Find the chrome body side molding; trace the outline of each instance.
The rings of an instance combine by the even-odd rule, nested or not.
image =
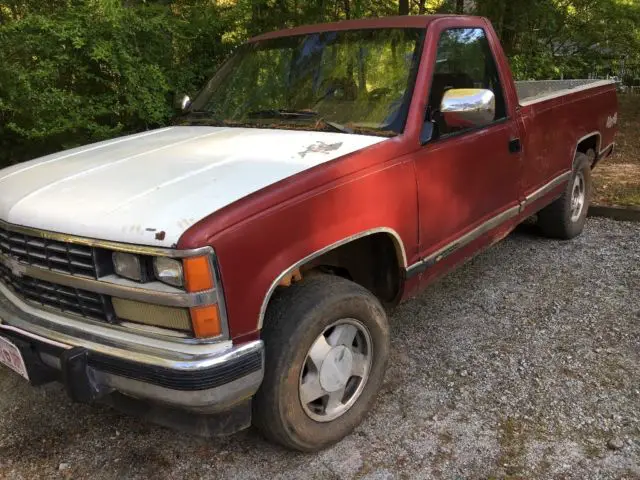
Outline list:
[[[406,276],[407,280],[421,273],[440,262],[458,250],[468,245],[479,237],[502,224],[520,213],[520,205],[512,207],[488,220],[469,232],[441,248],[424,259],[414,264],[407,269]]]
[[[460,249],[466,246],[483,235],[522,213],[526,207],[543,197],[556,188],[566,182],[571,178],[572,172],[568,171],[560,175],[527,196],[523,202],[516,206],[514,206],[491,218],[474,229],[446,245],[422,260],[412,265],[407,269],[405,277],[407,279],[411,278],[421,273],[440,262]]]
[[[521,210],[523,210],[530,204],[543,197],[548,193],[563,183],[567,182],[571,178],[572,172],[570,171],[562,174],[533,192],[526,196],[525,200],[521,206]]]

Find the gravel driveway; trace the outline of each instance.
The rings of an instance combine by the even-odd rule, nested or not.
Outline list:
[[[66,477],[71,478],[407,478],[640,478],[640,225],[591,219],[583,236],[569,243],[540,239],[528,229],[521,230],[392,313],[393,354],[385,385],[373,412],[355,433],[330,450],[311,455],[291,453],[265,443],[253,430],[219,440],[203,440],[144,423],[101,406],[71,405],[57,384],[34,390],[8,371],[0,370],[0,478]]]

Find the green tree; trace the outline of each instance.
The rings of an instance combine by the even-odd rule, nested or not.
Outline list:
[[[228,55],[250,36],[267,31],[303,24],[403,14],[453,13],[463,11],[486,16],[493,22],[518,79],[565,78],[616,74],[631,78],[640,77],[640,3],[636,0],[481,0],[467,3],[456,0],[40,0],[0,0],[0,165],[22,160],[65,148],[166,124],[172,116],[172,99],[175,92],[195,93]]]

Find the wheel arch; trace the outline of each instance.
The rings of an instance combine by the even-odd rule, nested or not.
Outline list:
[[[303,267],[310,264],[342,248],[373,237],[385,238],[392,243],[395,254],[395,260],[397,265],[399,288],[401,288],[401,284],[404,279],[403,273],[407,267],[407,258],[405,246],[398,232],[388,227],[380,227],[363,231],[349,236],[315,251],[297,261],[281,272],[272,282],[263,299],[259,314],[258,329],[262,329],[268,306],[281,282],[289,276]]]
[[[590,158],[592,165],[593,166],[601,154],[602,136],[599,131],[594,131],[584,136],[578,140],[574,154],[574,160],[578,153],[582,153],[587,155],[590,150],[594,152],[595,156],[594,158]]]

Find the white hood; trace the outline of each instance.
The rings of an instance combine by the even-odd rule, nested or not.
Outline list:
[[[0,218],[9,223],[75,235],[129,243],[171,247],[186,229],[206,216],[254,192],[300,172],[384,140],[380,137],[321,132],[207,127],[172,127],[120,138],[66,151],[0,170]]]

